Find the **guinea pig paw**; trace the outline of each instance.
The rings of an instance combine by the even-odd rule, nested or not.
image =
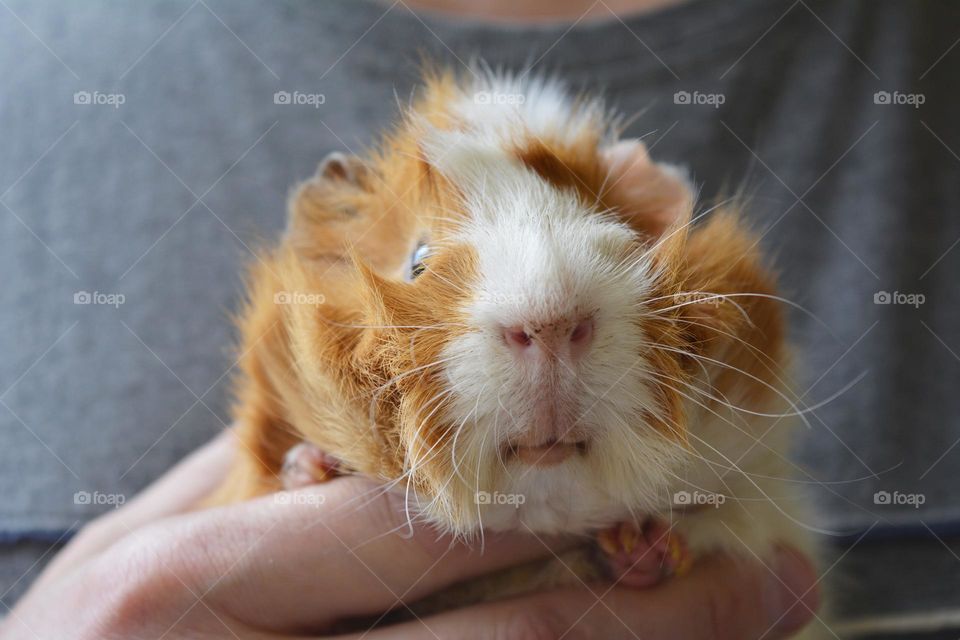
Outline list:
[[[605,555],[609,571],[618,584],[633,588],[649,588],[672,576],[685,575],[692,563],[692,557],[683,538],[662,521],[650,517],[641,527],[625,522],[598,533],[598,545]]]
[[[291,490],[327,481],[336,476],[339,461],[310,443],[303,442],[291,448],[285,455],[281,471],[284,490]]]

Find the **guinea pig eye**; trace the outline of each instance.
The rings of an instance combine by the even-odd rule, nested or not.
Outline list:
[[[424,261],[429,254],[429,249],[428,245],[424,243],[420,243],[417,247],[412,256],[411,259],[409,278],[411,280],[422,274],[426,267]]]

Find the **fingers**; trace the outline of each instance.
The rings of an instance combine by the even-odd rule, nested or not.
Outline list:
[[[545,542],[529,535],[486,536],[484,553],[417,523],[411,540],[402,497],[384,493],[381,487],[365,479],[343,477],[293,492],[283,492],[246,503],[203,511],[180,518],[180,533],[165,533],[170,539],[180,539],[177,552],[166,554],[180,559],[175,570],[182,576],[192,576],[201,592],[211,589],[205,600],[215,602],[236,618],[256,628],[285,629],[315,628],[345,617],[377,614],[399,604],[415,600],[455,582],[550,554]],[[207,554],[198,559],[198,550]]]
[[[282,465],[281,476],[284,489],[293,490],[330,480],[337,475],[339,461],[309,442],[301,442],[287,451]]]
[[[788,637],[811,619],[818,605],[818,597],[815,587],[816,573],[808,561],[793,551],[781,551],[771,566],[772,571],[756,563],[739,563],[728,558],[707,558],[688,575],[657,588],[640,591],[594,585],[591,589],[568,589],[471,607],[374,631],[367,638],[413,639],[443,637],[455,637],[471,640],[573,637],[597,638],[642,638],[646,640],[763,638],[773,640]]]
[[[212,491],[223,478],[232,460],[234,447],[232,431],[225,431],[184,459],[125,506],[102,515],[88,524],[54,560],[36,584],[45,583],[56,578],[109,546],[132,531],[147,523],[188,509]]]
[[[229,428],[185,458],[143,491],[122,511],[128,524],[141,524],[191,509],[220,485],[227,474],[233,460],[236,443],[234,430]]]

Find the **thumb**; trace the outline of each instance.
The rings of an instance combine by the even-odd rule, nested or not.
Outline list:
[[[682,631],[675,637],[706,638],[766,638],[771,640],[790,637],[809,622],[815,615],[820,603],[817,573],[810,560],[793,549],[781,548],[768,560],[761,562],[719,556],[704,559],[701,566],[686,579],[677,579],[663,588],[657,596],[664,599],[656,605],[670,609]]]
[[[795,551],[783,549],[766,564],[717,556],[702,559],[690,574],[648,591],[593,585],[588,589],[565,589],[474,606],[376,631],[367,635],[369,639],[451,637],[481,640],[492,638],[565,637],[644,638],[648,640],[698,639],[737,640],[744,638],[780,639],[789,637],[810,621],[819,605],[815,571],[809,560]]]

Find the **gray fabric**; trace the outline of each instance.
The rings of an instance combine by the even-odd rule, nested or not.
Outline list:
[[[0,534],[48,538],[110,506],[76,503],[75,492],[130,496],[228,421],[231,331],[227,315],[239,299],[241,266],[255,246],[281,229],[286,191],[330,149],[359,149],[387,124],[414,84],[421,52],[455,65],[478,54],[493,65],[554,71],[577,86],[602,92],[625,113],[638,113],[627,134],[646,135],[657,158],[690,167],[705,201],[743,185],[753,197],[750,214],[781,271],[786,296],[819,317],[829,330],[800,310],[791,315],[802,372],[797,387],[810,405],[832,396],[865,371],[865,378],[811,416],[797,455],[810,467],[825,526],[849,531],[922,521],[935,530],[960,517],[955,478],[960,470],[960,360],[960,294],[954,280],[960,266],[958,199],[958,90],[957,5],[931,2],[695,2],[639,18],[536,28],[462,24],[368,2],[275,2],[55,3],[8,0],[0,21],[0,202],[0,355]],[[875,491],[925,494],[922,508],[875,505]],[[873,304],[878,290],[925,294],[921,307]],[[274,104],[276,91],[324,94],[320,107]],[[924,94],[922,107],[874,103],[877,91]],[[73,104],[77,91],[123,94],[122,106]],[[77,291],[124,295],[122,306],[75,305]],[[723,94],[721,107],[674,103],[677,91]],[[946,550],[931,561],[951,564]]]
[[[39,542],[24,541],[14,544],[5,545],[0,552],[0,596],[0,609],[5,615],[8,608],[12,608],[16,601],[29,587],[53,558],[62,545]]]
[[[945,547],[935,540],[895,540],[864,542],[842,557],[840,551],[832,555],[831,562],[839,561],[834,578],[831,582],[834,605],[850,619],[868,621],[882,615],[897,614],[920,614],[938,604],[943,606],[957,603],[944,600],[944,594],[960,594],[960,573],[954,563],[945,561],[951,554],[960,554],[960,539],[953,539]]]

